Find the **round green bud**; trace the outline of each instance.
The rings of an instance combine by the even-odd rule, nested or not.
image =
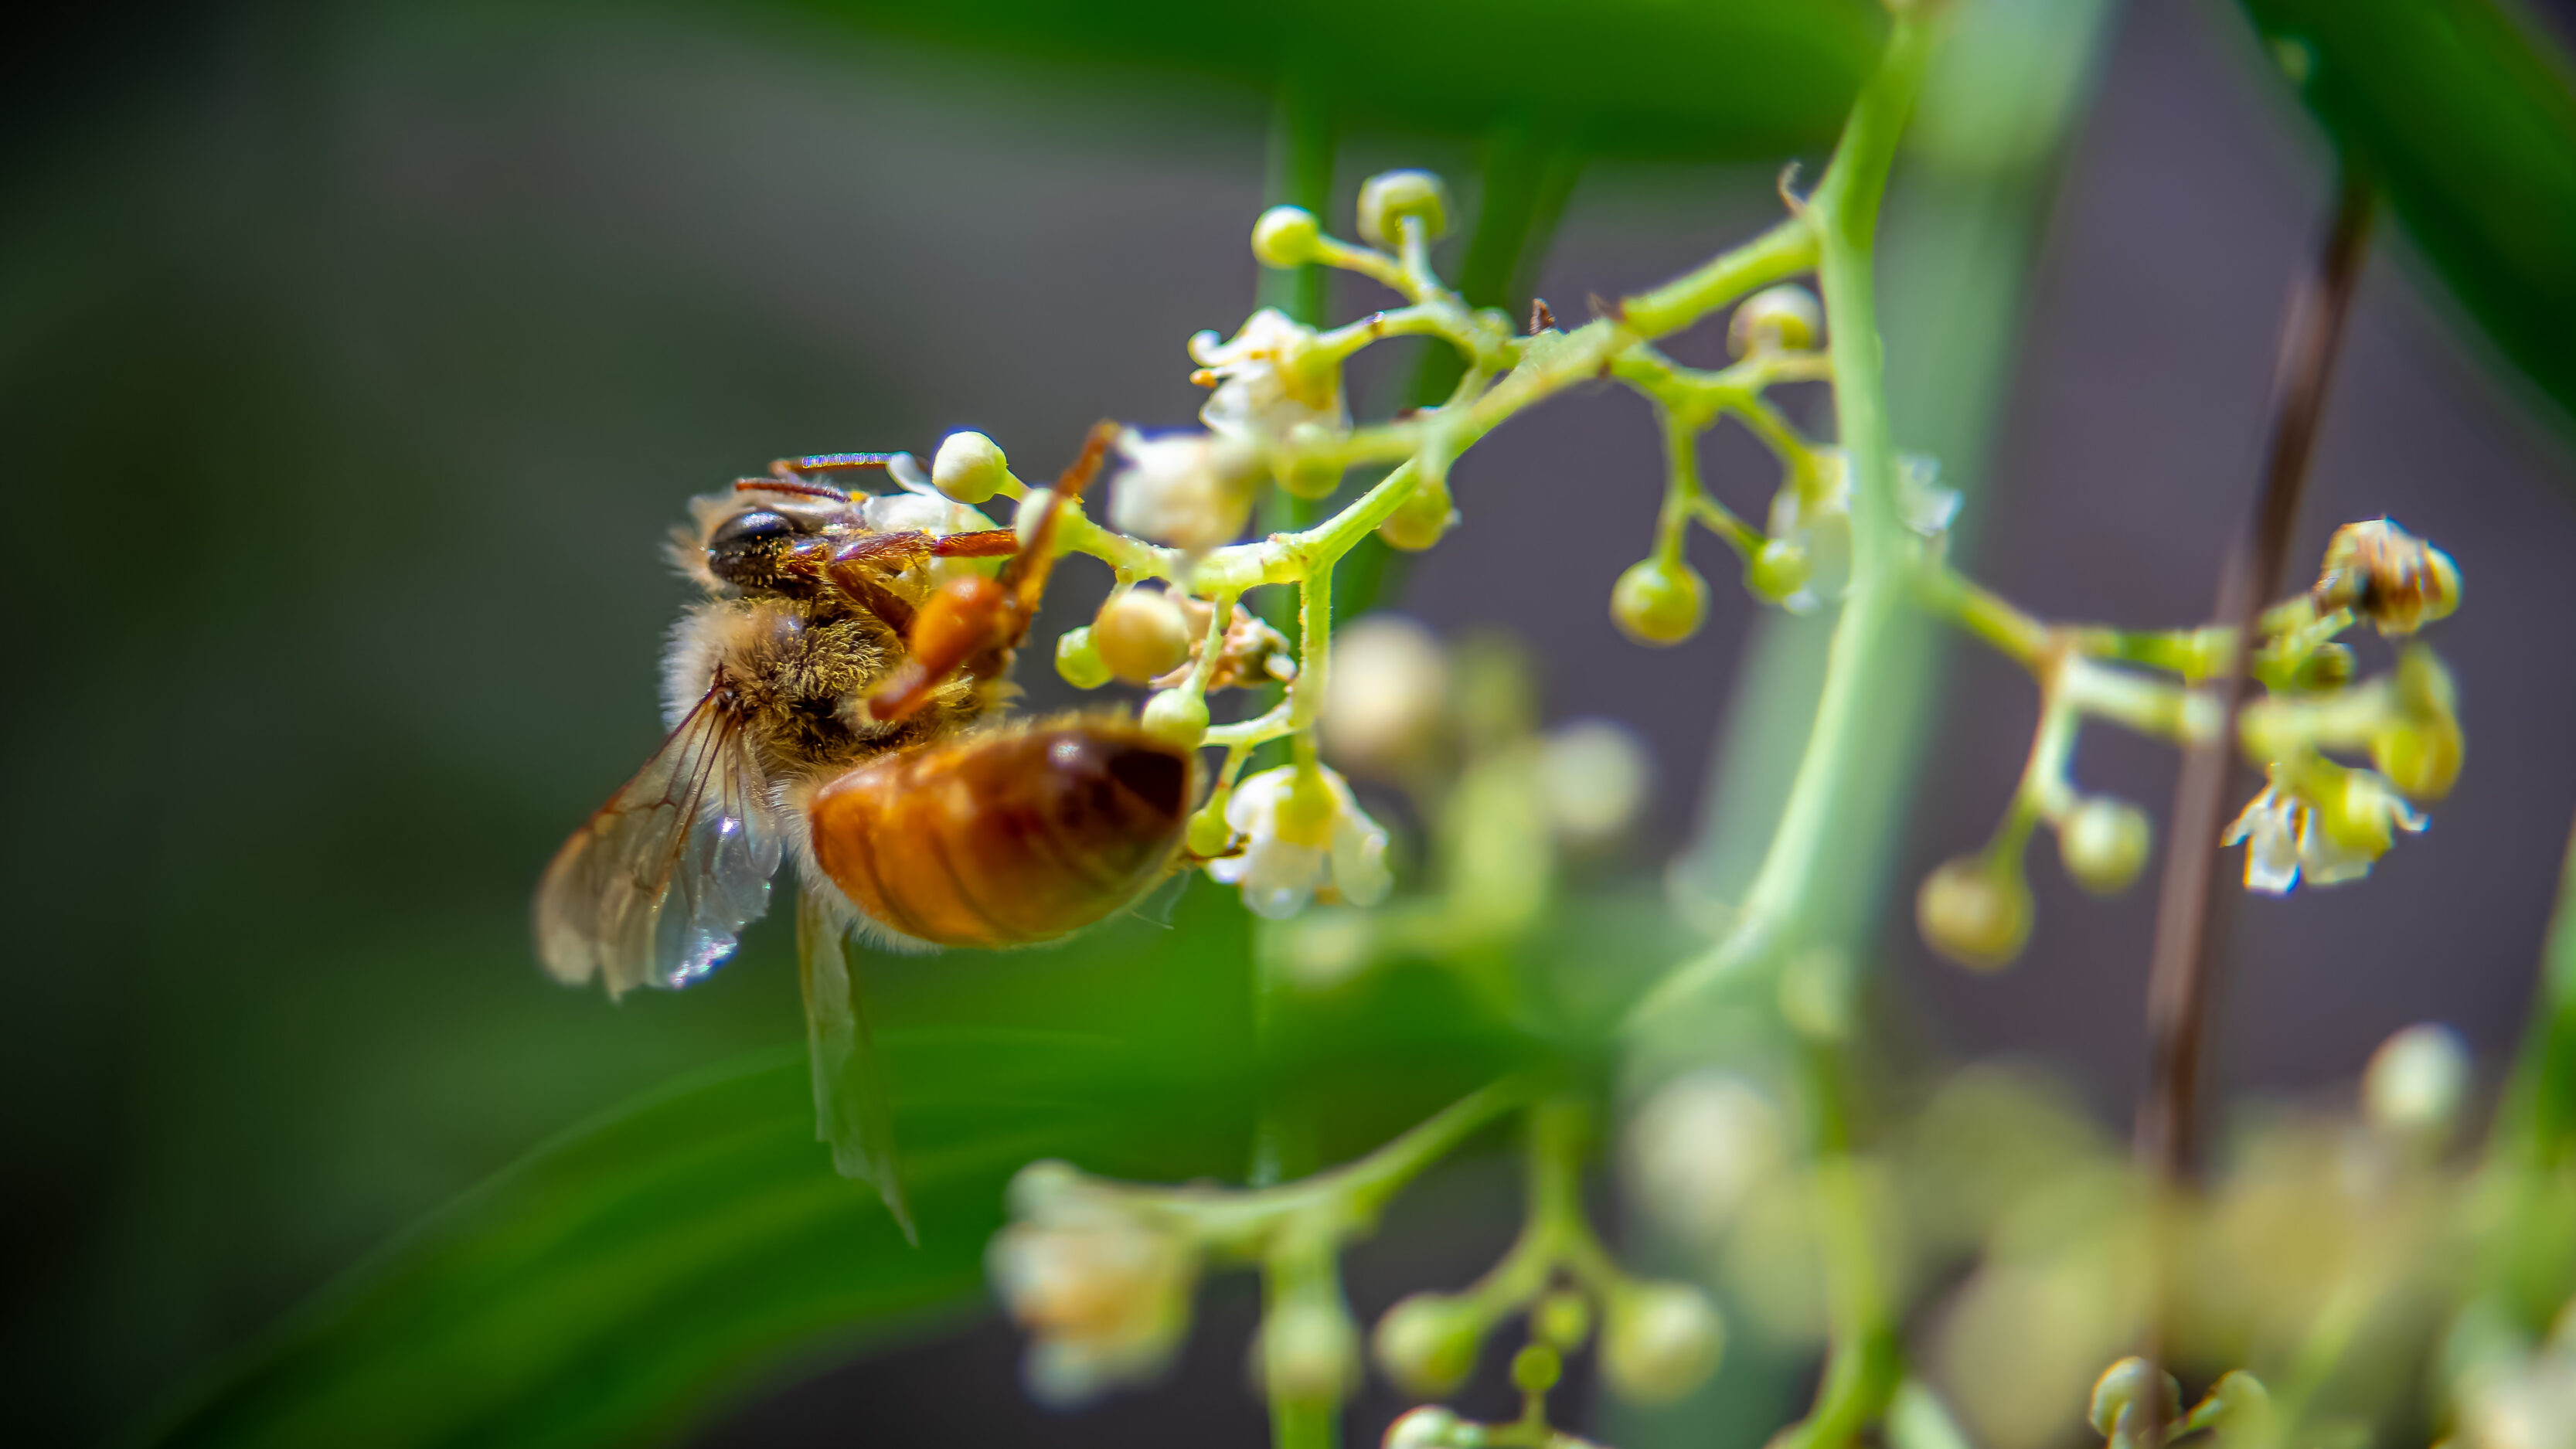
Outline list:
[[[1664,646],[1677,644],[1691,638],[1703,624],[1709,605],[1709,590],[1703,578],[1684,561],[1649,558],[1629,567],[1615,582],[1611,602],[1612,619],[1628,637],[1646,645]]]
[[[1542,1344],[1529,1344],[1516,1353],[1511,1366],[1511,1376],[1516,1387],[1526,1394],[1544,1394],[1554,1387],[1562,1376],[1562,1359],[1555,1350]]]
[[[1438,1405],[1424,1405],[1408,1411],[1390,1424],[1383,1441],[1383,1449],[1447,1449],[1458,1442],[1455,1432],[1462,1427],[1462,1422],[1454,1411]]]
[[[1804,287],[1794,284],[1783,284],[1761,291],[1738,305],[1729,323],[1728,342],[1730,353],[1739,358],[1754,354],[1805,351],[1818,347],[1822,339],[1824,319],[1817,298]]]
[[[2088,892],[2109,896],[2126,890],[2137,878],[2150,852],[2153,828],[2144,812],[2129,803],[2103,796],[2083,799],[2057,828],[2061,858],[2068,875]]]
[[[1542,1299],[1529,1316],[1532,1336],[1564,1353],[1571,1353],[1580,1347],[1591,1331],[1592,1307],[1579,1292],[1560,1290]]]
[[[1991,971],[2011,964],[2026,944],[2034,914],[2030,893],[2016,866],[1999,865],[1980,855],[1949,860],[1925,878],[1916,901],[1918,929],[1928,945],[1952,961],[1974,970]]]
[[[2218,1379],[2187,1420],[2189,1428],[2215,1430],[2222,1438],[2253,1435],[2258,1441],[2269,1437],[2273,1406],[2267,1388],[2258,1378],[2245,1370],[2233,1370]]]
[[[1225,809],[1231,793],[1229,788],[1220,786],[1205,804],[1190,817],[1185,844],[1190,853],[1203,859],[1214,859],[1226,853],[1233,843],[1233,829],[1225,817]]]
[[[1292,268],[1311,262],[1316,254],[1321,233],[1317,218],[1305,209],[1288,205],[1270,207],[1257,218],[1250,242],[1256,259],[1263,265],[1276,268]]]
[[[1203,697],[1182,689],[1167,689],[1156,693],[1148,700],[1141,714],[1141,723],[1146,732],[1162,740],[1184,748],[1195,748],[1205,737],[1210,713]]]
[[[1456,519],[1451,495],[1445,483],[1436,479],[1428,479],[1417,485],[1414,491],[1378,528],[1379,536],[1392,547],[1411,553],[1426,550],[1436,544]]]
[[[2400,811],[2404,809],[2384,778],[2368,770],[2335,770],[2335,778],[2322,782],[2313,794],[2316,827],[2335,845],[2374,860],[2393,846]]]
[[[1068,630],[1058,638],[1055,653],[1056,670],[1066,682],[1080,689],[1094,689],[1106,684],[1114,676],[1094,645],[1091,628],[1085,626]]]
[[[1363,183],[1358,200],[1358,228],[1363,239],[1377,246],[1392,249],[1402,241],[1401,221],[1410,217],[1421,220],[1425,241],[1436,240],[1445,232],[1448,203],[1444,182],[1432,172],[1417,170],[1395,170],[1374,175]]]
[[[1690,1392],[1714,1372],[1724,1352],[1725,1323],[1707,1293],[1693,1285],[1675,1282],[1640,1282],[1615,1290],[1605,1307],[1600,1364],[1611,1386],[1623,1396],[1641,1402],[1667,1402]]]
[[[2088,1420],[2097,1432],[2108,1436],[2127,1430],[2134,1433],[2143,1429],[2146,1415],[2137,1411],[2149,1390],[2150,1365],[2142,1358],[2131,1356],[2114,1363],[2096,1382],[2089,1408]],[[2161,1390],[2165,1403],[2164,1422],[2170,1425],[2180,1421],[2179,1382],[2170,1374],[2162,1374]]]
[[[1113,594],[1103,605],[1089,630],[1093,646],[1104,665],[1120,680],[1144,682],[1169,673],[1188,661],[1193,634],[1186,616],[1178,603],[1160,589],[1132,588]]]
[[[1313,455],[1312,449],[1331,445],[1335,436],[1333,430],[1319,423],[1301,422],[1291,429],[1286,440],[1292,448],[1300,450],[1275,470],[1276,481],[1292,495],[1306,499],[1320,499],[1330,496],[1339,486],[1346,471],[1338,459]]]
[[[1373,1332],[1372,1349],[1377,1362],[1390,1380],[1409,1393],[1432,1397],[1445,1396],[1464,1383],[1475,1367],[1489,1323],[1471,1302],[1448,1295],[1423,1291],[1399,1301],[1382,1316]]]
[[[1747,588],[1760,599],[1776,604],[1786,601],[1805,587],[1812,573],[1812,561],[1806,549],[1795,542],[1774,538],[1766,541],[1746,564],[1745,581]]]
[[[933,460],[932,484],[949,499],[972,506],[987,502],[1011,477],[1004,453],[988,436],[971,430],[953,433],[942,441]]]
[[[2373,1126],[2393,1135],[2437,1142],[2446,1137],[2457,1120],[2470,1087],[2471,1067],[2468,1051],[2455,1033],[2439,1024],[2422,1023],[2394,1033],[2376,1050],[2364,1074],[2361,1096],[2364,1116]]]

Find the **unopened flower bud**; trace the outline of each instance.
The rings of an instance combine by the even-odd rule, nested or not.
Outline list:
[[[1774,538],[1765,542],[1746,565],[1744,577],[1748,590],[1765,601],[1777,604],[1784,603],[1805,588],[1812,574],[1812,562],[1807,550],[1792,541]]]
[[[1610,607],[1615,624],[1632,639],[1644,644],[1662,646],[1677,644],[1691,638],[1700,628],[1708,611],[1709,593],[1705,580],[1684,560],[1649,558],[1629,567],[1615,582]]]
[[[1579,1349],[1593,1327],[1591,1306],[1581,1293],[1561,1289],[1543,1298],[1530,1315],[1530,1331],[1534,1337],[1565,1354]]]
[[[1170,672],[1189,659],[1192,631],[1180,604],[1159,589],[1133,588],[1113,594],[1101,608],[1090,629],[1092,644],[1102,661],[1116,677],[1131,682],[1143,682]]]
[[[2219,1378],[2181,1427],[2185,1431],[2214,1430],[2223,1441],[2234,1442],[2240,1437],[2266,1443],[2273,1412],[2268,1390],[2258,1378],[2245,1370],[2233,1370]]]
[[[2149,854],[2153,830],[2144,812],[2130,803],[2106,797],[2091,797],[2080,802],[2058,828],[2061,859],[2069,876],[2087,891],[2104,896],[2127,890],[2137,877]]]
[[[1438,1405],[1424,1405],[1408,1411],[1391,1423],[1382,1441],[1382,1449],[1449,1449],[1457,1443],[1456,1431],[1462,1427],[1462,1422],[1454,1411]]]
[[[2034,913],[2029,890],[2015,863],[1995,861],[1983,855],[1957,858],[1944,863],[1926,878],[1917,895],[1917,925],[1927,945],[1957,963],[1979,972],[2000,969],[2015,960],[2027,942]]]
[[[2467,1050],[2457,1035],[2445,1026],[2424,1022],[2394,1033],[2376,1050],[2364,1074],[2361,1093],[2364,1116],[2374,1127],[2395,1136],[2435,1142],[2447,1137],[2459,1115],[2470,1085],[2471,1066]]]
[[[1630,1125],[1627,1142],[1632,1180],[1642,1206],[1662,1225],[1695,1247],[1714,1244],[1757,1190],[1777,1172],[1785,1155],[1785,1131],[1777,1108],[1762,1092],[1737,1074],[1713,1068],[1692,1072],[1667,1083],[1647,1098]]]
[[[1402,241],[1401,220],[1417,217],[1422,223],[1425,241],[1436,240],[1445,232],[1448,201],[1444,184],[1436,174],[1420,170],[1394,170],[1373,175],[1363,183],[1358,200],[1358,228],[1363,240],[1390,250]]]
[[[1257,220],[1252,233],[1251,244],[1256,259],[1263,265],[1276,268],[1292,268],[1314,260],[1321,229],[1316,216],[1301,207],[1281,205],[1266,209]]]
[[[1264,1319],[1256,1346],[1262,1387],[1270,1396],[1313,1402],[1339,1402],[1356,1382],[1358,1371],[1358,1338],[1347,1313],[1336,1303],[1300,1298],[1277,1307]]]
[[[1232,844],[1234,831],[1225,818],[1225,808],[1232,794],[1230,786],[1218,785],[1203,806],[1192,814],[1188,823],[1185,845],[1188,851],[1202,860],[1215,859],[1225,854]]]
[[[2340,850],[2373,859],[2389,850],[2399,829],[2420,831],[2425,819],[2406,804],[2391,787],[2389,781],[2372,770],[2341,770],[2314,790],[2315,827]]]
[[[1184,748],[1195,748],[1205,737],[1210,713],[1203,697],[1187,690],[1178,688],[1159,691],[1150,697],[1141,713],[1140,721],[1145,731],[1157,738]]]
[[[1337,633],[1324,693],[1320,745],[1335,762],[1358,773],[1390,774],[1422,759],[1439,741],[1446,721],[1451,682],[1447,656],[1434,636],[1421,625],[1398,615],[1379,613],[1359,619]]]
[[[2405,635],[2452,612],[2460,602],[2461,580],[2456,566],[2446,553],[2416,538],[2389,518],[2344,525],[2330,540],[2313,596],[2322,608],[2350,607],[2386,635]]]
[[[1529,1395],[1543,1395],[1553,1388],[1562,1377],[1563,1364],[1561,1356],[1553,1349],[1543,1344],[1532,1343],[1516,1352],[1511,1367],[1511,1376],[1516,1388]]]
[[[2142,1358],[2131,1356],[2114,1363],[2097,1381],[2091,1400],[2088,1418],[2095,1431],[2108,1437],[2125,1431],[2133,1435],[2143,1432],[2147,1415],[2142,1402],[2149,1391],[2150,1365]],[[2162,1421],[2171,1425],[2180,1419],[2179,1383],[2171,1374],[2159,1374],[2165,1406]]]
[[[1457,520],[1451,493],[1442,479],[1430,478],[1419,483],[1412,492],[1379,527],[1378,534],[1391,547],[1410,552],[1420,552],[1435,545]]]
[[[2446,795],[2455,783],[2464,760],[2465,740],[2456,715],[2456,690],[2448,672],[2429,648],[2415,645],[2401,654],[2395,680],[2396,716],[2373,731],[2370,744],[2374,763],[2399,791],[2415,799],[2438,799]]]
[[[1725,1322],[1703,1289],[1680,1282],[1643,1282],[1616,1289],[1606,1305],[1600,1363],[1609,1383],[1624,1397],[1643,1402],[1669,1401],[1688,1393],[1714,1372],[1723,1354]]]
[[[1598,847],[1616,840],[1635,820],[1644,804],[1652,770],[1644,747],[1628,727],[1607,719],[1586,719],[1567,724],[1546,738],[1539,758],[1537,782],[1549,822],[1561,837],[1580,847]]]
[[[1389,1379],[1407,1393],[1431,1397],[1446,1396],[1464,1383],[1474,1369],[1489,1322],[1473,1302],[1439,1293],[1415,1293],[1391,1307],[1374,1328],[1372,1347],[1377,1362]]]
[[[1806,351],[1818,347],[1823,335],[1823,316],[1817,299],[1804,286],[1783,283],[1758,293],[1738,305],[1728,327],[1729,353],[1739,358],[1760,353]]]
[[[989,500],[1011,477],[1004,453],[988,436],[972,430],[953,433],[943,440],[935,456],[931,474],[932,484],[944,495],[960,504],[977,505]]]
[[[1091,628],[1084,626],[1068,630],[1057,639],[1055,661],[1058,673],[1067,682],[1080,689],[1093,689],[1105,684],[1114,676],[1095,645]]]

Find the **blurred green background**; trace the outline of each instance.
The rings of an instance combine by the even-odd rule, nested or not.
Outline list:
[[[797,1134],[793,1044],[802,1034],[781,921],[700,989],[606,1002],[544,982],[524,945],[526,894],[548,851],[653,745],[656,641],[683,593],[656,553],[684,498],[787,452],[930,445],[971,424],[1042,469],[1102,414],[1176,425],[1197,405],[1180,343],[1247,310],[1274,92],[1282,74],[1343,82],[1337,198],[1384,165],[1444,169],[1472,212],[1495,126],[1540,127],[1592,152],[1536,287],[1560,312],[1673,273],[1767,218],[1777,163],[1820,154],[1876,29],[1864,6],[1348,7],[1275,44],[1261,13],[1025,8],[472,6],[236,1],[63,12],[9,56],[0,178],[0,465],[21,531],[4,581],[20,664],[5,717],[11,947],[0,970],[6,1413],[20,1442],[94,1441],[206,1373],[387,1237],[572,1124],[699,1070],[746,1116],[646,1108],[610,1140],[718,1151],[803,1204],[761,1261],[660,1284],[677,1319],[714,1283],[803,1285],[799,1360],[593,1363],[550,1381],[564,1425],[666,1423],[673,1386],[784,1382],[844,1357],[852,1339],[813,1332],[863,1308],[940,1326],[932,1341],[709,1421],[709,1443],[984,1432],[1052,1442],[1197,1442],[1259,1423],[1239,1380],[1246,1285],[1219,1288],[1178,1390],[1065,1419],[1018,1402],[1007,1330],[971,1326],[976,1261],[1002,1176],[1035,1146],[1158,1176],[1231,1170],[1249,1119],[1247,950],[1231,899],[1207,887],[1061,954],[906,962],[887,975],[920,1113],[959,1112],[1002,1145],[954,1170],[953,1232],[909,1260]],[[1910,163],[1890,215],[1890,348],[1910,445],[1946,425],[1954,480],[1981,491],[1976,562],[1995,583],[2042,611],[2170,623],[2199,615],[2252,468],[2281,297],[2325,196],[2331,144],[2280,79],[2281,51],[2230,7],[2111,13],[2095,55],[1994,61]],[[2461,559],[2471,604],[2440,640],[2462,678],[2474,754],[2459,796],[2366,887],[2242,910],[2228,1079],[2294,1090],[2344,1078],[2393,1025],[2439,1016],[2492,1054],[2514,1038],[2576,780],[2561,748],[2576,670],[2562,583],[2576,528],[2552,359],[2576,331],[2474,323],[2564,316],[2563,249],[2514,270],[2516,227],[2549,237],[2554,134],[2540,124],[2525,167],[2461,183],[2518,200],[2466,239],[2393,228],[2367,287],[2302,530],[2303,557],[2341,520],[2392,512]],[[1465,527],[1406,579],[1401,605],[1444,629],[1507,628],[1539,657],[1549,718],[1610,713],[1644,733],[1667,783],[1627,866],[1639,892],[1683,849],[1721,882],[1726,822],[1759,814],[1746,771],[1710,768],[1753,611],[1728,594],[1707,636],[1652,656],[1619,642],[1602,608],[1609,580],[1646,545],[1658,469],[1644,409],[1602,392],[1515,424],[1460,468]],[[2116,1117],[2136,1080],[2146,898],[2083,902],[2048,867],[2031,961],[1992,981],[1931,967],[1900,928],[1883,952],[1939,1042],[2053,1058]],[[1357,1003],[1324,1061],[1329,1153],[1356,1150],[1528,1040],[1419,979]],[[2030,700],[2012,670],[1962,649],[1916,735],[1935,764],[1886,866],[1901,883],[1982,835],[2018,771]],[[1489,1162],[1430,1182],[1354,1269],[1360,1307],[1475,1270],[1515,1211]],[[2105,734],[2085,777],[2161,809],[2170,756]],[[699,1214],[633,1186],[639,1221],[567,1225],[629,1248]],[[526,1367],[570,1332],[508,1315],[478,1345]],[[1757,453],[1736,439],[1710,452],[1719,491],[1748,505],[1768,488]],[[2017,154],[2034,75],[2075,78],[2055,133]],[[1086,1133],[1176,1095],[1199,1110],[1145,1139]],[[2000,279],[1992,310],[1945,314],[1965,257]],[[2330,62],[2338,34],[2295,5],[2254,6]],[[2349,135],[2367,133],[2366,88],[2309,97]],[[1670,949],[1610,934],[1606,976]],[[586,1158],[512,1189],[576,1197]],[[477,1384],[502,1370],[467,1354],[421,1382]],[[1059,615],[1078,618],[1104,581],[1069,569]],[[868,1279],[874,1299],[815,1288],[836,1271]],[[1994,385],[1944,402],[1968,358]]]

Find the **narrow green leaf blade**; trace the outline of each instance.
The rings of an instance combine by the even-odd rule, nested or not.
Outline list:
[[[2322,0],[2245,0],[2246,9],[2342,152],[2383,190],[2416,246],[2502,355],[2572,414],[2576,414],[2576,201],[2576,94],[2566,59],[2525,14],[2496,0],[2414,0],[2401,4]]]

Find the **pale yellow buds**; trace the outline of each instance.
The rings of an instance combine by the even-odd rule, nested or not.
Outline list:
[[[1457,1431],[1466,1426],[1455,1412],[1439,1405],[1424,1405],[1411,1410],[1397,1418],[1389,1427],[1382,1442],[1382,1449],[1446,1449],[1457,1442]]]
[[[976,506],[987,501],[1012,480],[1005,454],[990,438],[978,431],[961,431],[944,438],[932,462],[931,481],[938,491],[955,502]]]
[[[1399,1301],[1379,1320],[1372,1337],[1372,1352],[1380,1368],[1402,1391],[1427,1397],[1444,1397],[1462,1385],[1474,1369],[1489,1325],[1484,1313],[1470,1300],[1424,1291]]]
[[[1695,635],[1706,618],[1710,595],[1705,580],[1684,560],[1649,558],[1627,568],[1614,585],[1611,603],[1612,618],[1625,635],[1642,644],[1665,646],[1681,643]]]
[[[1260,1380],[1265,1393],[1275,1397],[1311,1402],[1337,1402],[1356,1386],[1359,1374],[1358,1335],[1341,1305],[1317,1295],[1297,1297],[1274,1308],[1263,1321],[1255,1348]]]
[[[1783,605],[1805,588],[1813,572],[1811,558],[1806,549],[1793,541],[1775,538],[1766,541],[1746,563],[1744,581],[1749,591],[1767,602]]]
[[[2138,876],[2150,852],[2153,830],[2145,813],[2132,804],[2107,797],[2091,797],[2080,802],[2057,827],[2061,858],[2068,875],[2087,891],[2099,895],[2114,895],[2127,889]]]
[[[2446,553],[2413,536],[2391,520],[2384,518],[2345,525],[2330,540],[2312,596],[2320,609],[2349,608],[2370,621],[2384,635],[2406,635],[2453,612],[2460,600],[2461,580],[2456,566]]]
[[[2454,1032],[2439,1024],[2421,1023],[2394,1033],[2376,1050],[2364,1074],[2361,1091],[2362,1113],[2372,1126],[2392,1136],[2437,1144],[2447,1136],[2457,1121],[2470,1086],[2471,1068],[2467,1049]]]
[[[1413,491],[1379,527],[1379,536],[1390,546],[1403,551],[1418,552],[1433,547],[1457,520],[1450,491],[1442,480],[1431,478],[1418,483]]]
[[[1281,205],[1269,208],[1258,218],[1252,233],[1251,244],[1254,255],[1262,265],[1275,268],[1294,268],[1315,260],[1321,234],[1319,222],[1313,214],[1300,207]]]
[[[1447,656],[1436,639],[1422,625],[1394,614],[1371,614],[1338,631],[1324,695],[1320,744],[1333,761],[1357,773],[1393,776],[1426,759],[1436,749],[1445,730],[1451,682]]]
[[[1614,1289],[1606,1305],[1599,1364],[1610,1385],[1624,1397],[1641,1402],[1668,1402],[1690,1392],[1716,1371],[1725,1343],[1724,1321],[1708,1295],[1695,1285],[1677,1282],[1636,1282]]]
[[[1657,1089],[1640,1108],[1627,1134],[1629,1176],[1641,1207],[1662,1226],[1693,1247],[1715,1246],[1757,1191],[1777,1173],[1786,1160],[1786,1130],[1777,1108],[1758,1088],[1734,1073],[1712,1068],[1688,1073]]]
[[[1376,246],[1392,249],[1402,242],[1402,223],[1409,218],[1420,221],[1425,242],[1438,239],[1446,230],[1448,199],[1444,183],[1434,173],[1418,170],[1394,170],[1373,175],[1363,183],[1358,200],[1358,230],[1363,239]]]
[[[1091,643],[1102,663],[1120,680],[1140,683],[1164,675],[1189,660],[1193,633],[1188,619],[1178,602],[1159,589],[1137,587],[1115,592],[1103,605],[1090,628]]]
[[[1812,350],[1822,342],[1825,321],[1817,298],[1801,285],[1783,283],[1755,294],[1737,306],[1728,326],[1728,348],[1735,357]]]
[[[2150,1413],[2144,1401],[2149,1391],[2149,1376],[2154,1372],[2145,1360],[2134,1356],[2118,1360],[2096,1381],[2087,1418],[2095,1431],[2107,1437],[2127,1435],[2131,1442],[2142,1443]],[[2156,1374],[2162,1381],[2158,1388],[2164,1400],[2163,1422],[2170,1425],[2181,1418],[2179,1383],[2169,1374]]]
[[[1115,676],[1096,648],[1091,627],[1085,626],[1068,630],[1057,639],[1054,662],[1061,678],[1078,689],[1095,689],[1107,683]]]
[[[1979,971],[1998,970],[2017,958],[2027,941],[2034,911],[2028,887],[2016,865],[1981,855],[1950,860],[1929,874],[1918,891],[1916,906],[1918,928],[1927,945],[1958,964]]]
[[[1141,712],[1140,722],[1145,731],[1157,738],[1184,748],[1195,748],[1204,738],[1209,724],[1209,710],[1203,696],[1185,689],[1166,689],[1153,694]]]
[[[1212,860],[1226,853],[1232,843],[1233,831],[1225,817],[1227,803],[1231,795],[1230,787],[1220,785],[1201,808],[1192,814],[1187,826],[1186,850],[1203,860]]]
[[[1542,746],[1535,782],[1549,822],[1561,838],[1580,848],[1597,848],[1615,841],[1633,824],[1644,805],[1652,771],[1644,746],[1628,727],[1607,719],[1575,720],[1547,737]]]
[[[2371,734],[2370,747],[2374,762],[2399,791],[2415,799],[2440,799],[2454,786],[2464,759],[2465,740],[2456,715],[2456,690],[2448,672],[2429,648],[2419,645],[2404,650],[2395,675],[2394,710]]]

